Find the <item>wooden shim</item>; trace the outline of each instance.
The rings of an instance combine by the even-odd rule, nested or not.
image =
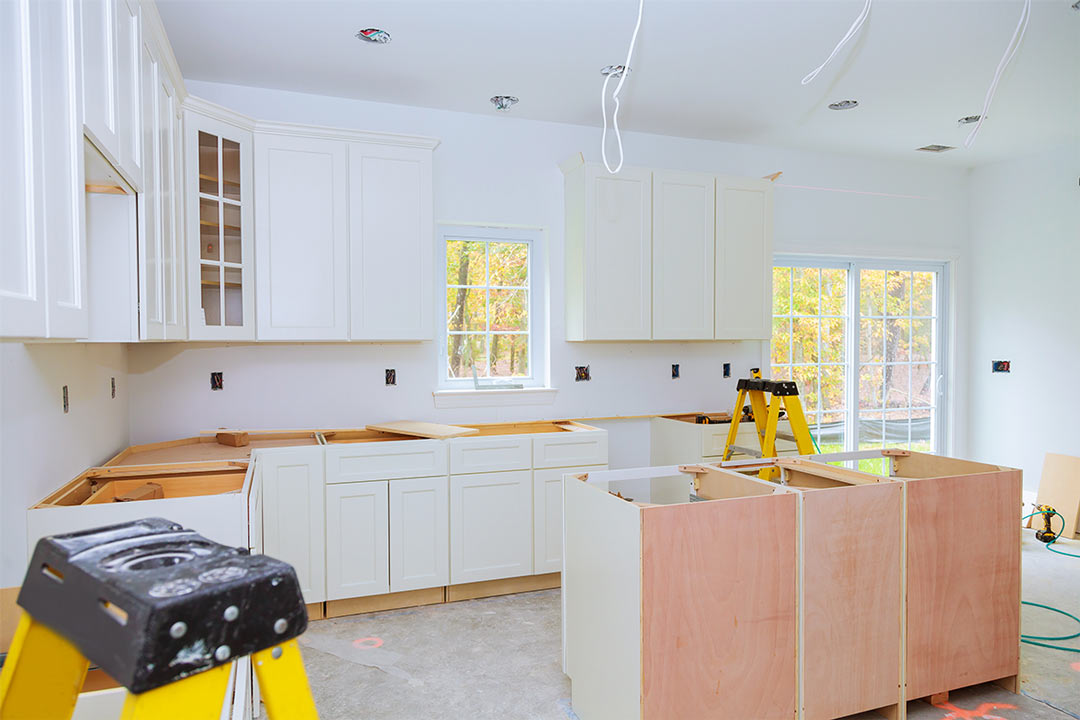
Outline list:
[[[794,718],[796,711],[796,550],[797,494],[787,494],[642,509],[642,718]],[[608,714],[604,717],[632,717],[628,715]]]
[[[246,446],[250,443],[249,433],[242,431],[223,431],[216,433],[215,437],[218,444],[233,447],[241,447]]]
[[[907,481],[907,699],[913,699],[1018,674],[1019,665],[1021,529],[1017,514],[1022,498],[1021,472],[1017,470]]]
[[[1073,538],[1080,527],[1080,458],[1061,454],[1046,453],[1037,496],[1037,504],[1052,505],[1064,519],[1064,528],[1061,534],[1066,539]],[[1053,527],[1058,527],[1056,519]],[[1038,516],[1033,520],[1039,520]]]
[[[561,584],[561,572],[550,573],[446,586],[446,601],[451,602],[502,595],[558,588]]]
[[[478,434],[479,430],[475,428],[416,421],[397,421],[379,424],[366,425],[366,429],[376,431],[423,438],[444,439]]]
[[[803,554],[803,720],[828,720],[896,704],[901,701],[902,523],[903,483],[891,482],[803,492],[802,550]]]
[[[350,615],[390,610],[445,602],[445,587],[438,587],[348,599],[325,601],[325,618],[332,618]]]
[[[633,720],[641,717],[641,536],[639,508],[609,495],[603,487],[568,479],[564,483],[564,565],[563,582],[566,674],[572,679],[572,707],[581,718],[615,718]]]

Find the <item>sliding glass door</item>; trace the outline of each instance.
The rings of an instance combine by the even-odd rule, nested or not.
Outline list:
[[[940,263],[845,261],[779,256],[774,269],[774,317],[771,353],[771,374],[774,379],[796,379],[812,431],[822,452],[890,447],[935,452],[945,450],[941,418],[944,402],[946,267]],[[868,470],[880,470],[881,461],[861,463]]]

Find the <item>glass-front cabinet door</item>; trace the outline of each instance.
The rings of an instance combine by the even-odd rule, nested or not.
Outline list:
[[[250,130],[212,118],[192,110],[186,110],[185,117],[189,260],[190,336],[191,340],[251,340],[255,339],[252,204],[252,134]]]

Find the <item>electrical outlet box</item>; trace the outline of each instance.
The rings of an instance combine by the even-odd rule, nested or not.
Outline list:
[[[678,363],[673,363],[671,366],[671,379],[679,379],[680,375],[680,367]]]
[[[66,415],[69,411],[69,393],[68,386],[64,385],[62,388],[62,393],[63,411]]]
[[[724,378],[731,378],[731,363],[725,362],[722,367],[722,373]]]
[[[590,381],[591,377],[590,366],[586,365],[587,366],[575,366],[575,382]]]
[[[396,386],[396,369],[392,368],[387,368],[389,369],[385,369],[385,385],[390,386]]]
[[[110,380],[111,396],[112,400],[116,398],[116,382],[115,377],[111,377]]]
[[[997,373],[1007,373],[1011,372],[1011,361],[1007,360],[994,360],[992,363],[992,372]]]
[[[219,371],[210,373],[210,386],[212,391],[223,390],[223,372]]]

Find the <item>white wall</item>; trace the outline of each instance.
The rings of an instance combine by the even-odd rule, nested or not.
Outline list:
[[[595,417],[728,408],[734,397],[734,379],[761,362],[760,343],[659,343],[575,344],[563,342],[563,183],[557,163],[582,150],[589,160],[598,159],[598,128],[519,120],[510,115],[476,115],[192,81],[187,84],[191,93],[258,118],[441,137],[435,155],[434,186],[436,222],[484,222],[544,227],[550,266],[551,376],[559,392],[553,405],[497,409],[435,410],[430,392],[436,387],[435,344],[359,345],[139,345],[130,348],[132,441],[155,441],[215,427],[347,426],[403,417],[469,422],[542,417]],[[624,139],[629,164],[759,177],[780,170],[785,171],[776,193],[776,251],[961,259],[966,239],[964,170],[939,169],[926,162],[900,163],[626,132]],[[643,424],[622,422],[613,429],[613,466],[648,464],[647,432]],[[588,383],[572,383],[574,364],[590,364],[594,379]],[[209,372],[225,372],[225,390],[209,391]],[[397,368],[398,387],[383,386],[383,369]],[[733,379],[720,378],[723,361],[733,364]],[[682,379],[670,380],[672,362],[680,362]]]
[[[1077,299],[1080,270],[1080,141],[1039,155],[977,168],[970,176],[971,267],[970,394],[970,456],[1023,469],[1025,489],[1037,489],[1045,452],[1080,455],[1080,442],[1072,386],[1080,376],[1080,319]],[[991,374],[991,360],[1012,360],[1011,374]]]
[[[127,352],[124,345],[30,344],[3,341],[0,345],[0,521],[0,588],[20,584],[27,564],[26,509],[87,468],[102,463],[129,442]],[[69,387],[69,414],[63,414],[62,386]],[[110,379],[116,377],[117,397],[112,400]]]

